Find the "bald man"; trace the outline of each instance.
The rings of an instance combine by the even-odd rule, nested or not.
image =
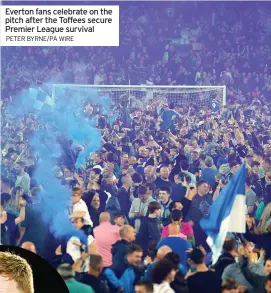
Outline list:
[[[21,245],[21,249],[22,248],[31,252],[37,254],[36,248],[34,244],[35,243],[29,242],[25,242]]]
[[[125,225],[120,228],[120,236],[121,240],[120,240],[114,244],[112,249],[113,261],[114,265],[117,263],[121,264],[120,265],[120,266],[124,264],[125,263],[125,259],[127,248],[135,241],[136,235],[135,229],[131,226],[129,225]]]
[[[154,182],[156,186],[156,188],[163,188],[165,187],[170,188],[172,184],[169,179],[170,171],[170,169],[166,166],[162,166],[160,169],[160,177],[157,178]]]
[[[180,257],[181,261],[181,265],[182,265],[184,269],[184,273],[186,273],[187,267],[187,250],[191,248],[192,247],[189,241],[188,241],[184,239],[180,238],[180,226],[178,225],[171,225],[169,228],[169,235],[167,238],[163,238],[157,245],[157,249],[159,249],[164,246],[167,246],[171,248],[173,252],[178,253]]]
[[[156,179],[156,171],[154,166],[148,165],[150,166],[145,167],[144,170],[144,174],[145,182],[148,183],[154,183],[154,182]]]
[[[103,260],[104,267],[110,267],[112,264],[112,256],[111,251],[113,243],[114,245],[119,239],[120,241],[120,227],[111,224],[110,219],[110,214],[106,212],[102,212],[100,216],[100,225],[95,228],[94,227],[93,233],[94,231],[94,236],[98,253],[102,256]]]
[[[154,266],[158,261],[163,259],[168,253],[172,252],[172,249],[169,247],[165,245],[163,246],[162,246],[157,250],[157,254],[155,260],[148,266],[144,276],[144,280],[149,281],[151,280],[151,272]]]
[[[0,252],[0,293],[34,293],[33,276],[32,270],[30,266],[25,259],[18,256],[9,252]]]
[[[156,257],[156,259],[154,260],[158,261],[163,259],[168,253],[172,252],[172,249],[169,247],[165,245],[163,246],[162,246],[158,249]]]

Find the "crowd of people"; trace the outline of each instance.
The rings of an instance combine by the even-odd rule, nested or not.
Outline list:
[[[183,293],[271,293],[271,130],[270,126],[271,54],[270,38],[260,17],[259,6],[254,3],[213,3],[215,10],[207,3],[181,3],[173,4],[157,3],[153,5],[141,3],[120,5],[120,48],[15,47],[2,49],[1,194],[0,219],[2,244],[18,245],[42,256],[56,268],[65,281],[70,292],[109,293]],[[9,108],[21,90],[35,84],[40,85],[51,81],[55,83],[82,84],[140,84],[145,83],[159,85],[227,85],[227,104],[214,113],[210,107],[200,108],[193,102],[176,105],[167,100],[167,95],[151,102],[146,108],[124,100],[114,109],[118,117],[110,124],[106,116],[100,117],[92,102],[85,103],[82,111],[87,119],[96,119],[101,138],[100,150],[90,154],[79,169],[75,163],[81,148],[66,137],[58,141],[64,147],[52,171],[59,183],[70,187],[70,205],[65,208],[72,224],[80,233],[59,238],[54,232],[49,222],[45,223],[39,212],[43,208],[42,183],[35,180],[35,172],[42,158],[38,158],[30,143],[33,133],[40,132],[40,126],[33,115],[24,114],[9,115]],[[243,163],[246,163],[246,184],[247,230],[245,234],[228,233],[218,261],[212,264],[212,252],[206,242],[206,235],[200,225],[201,219],[207,216],[210,207]],[[180,38],[180,34],[184,43],[201,43],[201,50],[184,52],[169,39]]]

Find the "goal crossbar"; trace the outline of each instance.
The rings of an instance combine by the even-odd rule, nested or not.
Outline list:
[[[53,98],[56,97],[56,91],[55,93],[56,88],[80,88],[101,89],[102,91],[106,89],[111,91],[124,90],[131,92],[134,91],[140,91],[142,92],[152,90],[155,92],[159,92],[159,88],[164,93],[175,93],[179,91],[177,90],[182,90],[182,93],[186,93],[184,89],[187,89],[187,93],[197,93],[208,92],[214,90],[222,90],[222,106],[226,106],[227,101],[226,96],[226,86],[197,86],[193,85],[189,86],[182,86],[148,85],[99,85],[79,84],[52,84],[52,94]]]

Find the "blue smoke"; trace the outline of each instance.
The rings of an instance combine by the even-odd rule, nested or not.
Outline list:
[[[85,159],[93,152],[100,148],[100,134],[96,128],[96,121],[92,121],[83,116],[83,105],[87,102],[94,102],[101,105],[102,114],[109,113],[111,106],[110,98],[106,96],[98,97],[98,92],[93,90],[88,92],[70,91],[68,95],[66,90],[63,88],[58,91],[55,105],[47,105],[40,103],[48,99],[48,93],[40,89],[32,89],[21,93],[17,98],[15,102],[9,111],[12,115],[18,115],[18,108],[20,115],[27,115],[30,113],[35,113],[38,124],[40,124],[42,129],[34,133],[30,140],[30,144],[35,150],[40,160],[35,175],[35,179],[43,186],[44,190],[40,195],[44,201],[41,217],[46,224],[50,223],[51,232],[57,238],[69,235],[78,236],[83,240],[84,235],[73,226],[68,217],[68,208],[71,198],[71,191],[66,187],[61,185],[61,182],[56,178],[52,168],[57,165],[57,157],[61,151],[60,147],[57,142],[57,136],[62,135],[73,141],[73,145],[81,147],[82,151],[79,154],[76,164],[76,168],[80,168],[85,163]],[[85,236],[83,244],[87,244],[87,240]],[[37,103],[37,99],[41,100]]]

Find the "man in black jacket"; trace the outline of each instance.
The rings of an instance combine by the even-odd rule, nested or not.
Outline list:
[[[159,218],[161,214],[161,206],[158,202],[154,201],[149,203],[148,208],[148,212],[147,216],[142,219],[139,231],[136,238],[136,243],[143,248],[143,257],[147,256],[149,245],[154,242],[158,243],[161,237],[161,223]]]
[[[120,230],[120,234],[121,240],[120,240],[113,245],[112,248],[111,253],[112,251],[112,261],[114,264],[117,263],[123,264],[126,253],[127,247],[131,245],[133,241],[135,241],[136,234],[133,227],[129,225],[124,225]]]
[[[117,197],[119,201],[121,209],[121,211],[126,215],[124,216],[128,218],[128,217],[131,205],[130,196],[130,189],[132,186],[133,182],[130,176],[127,175],[123,176],[121,180],[122,182],[122,187],[118,190]]]
[[[179,269],[175,277],[175,279],[170,285],[172,289],[176,292],[181,293],[189,293],[189,292],[187,284],[184,273]],[[176,265],[180,268],[180,264],[181,264],[180,260],[180,256],[176,253],[172,252],[170,252],[163,258],[170,261]]]
[[[104,277],[108,281],[108,285],[111,293],[120,292],[124,292],[131,293],[134,291],[133,288],[136,282],[141,279],[143,275],[145,270],[145,266],[141,264],[142,262],[142,258],[143,252],[141,247],[135,244],[131,244],[127,249],[124,256],[124,263],[113,263],[111,267],[105,269],[103,273]]]
[[[237,256],[236,246],[236,242],[235,239],[230,238],[226,238],[226,239],[223,246],[223,252],[216,263],[213,267],[218,274],[222,277],[222,275],[226,267],[231,264],[235,263],[235,256]]]
[[[102,280],[100,276],[103,269],[103,264],[102,257],[99,255],[90,255],[89,258],[89,269],[88,274],[84,276],[81,282],[92,287],[92,288],[95,292],[104,293],[109,293],[109,289],[105,282],[105,281]]]

